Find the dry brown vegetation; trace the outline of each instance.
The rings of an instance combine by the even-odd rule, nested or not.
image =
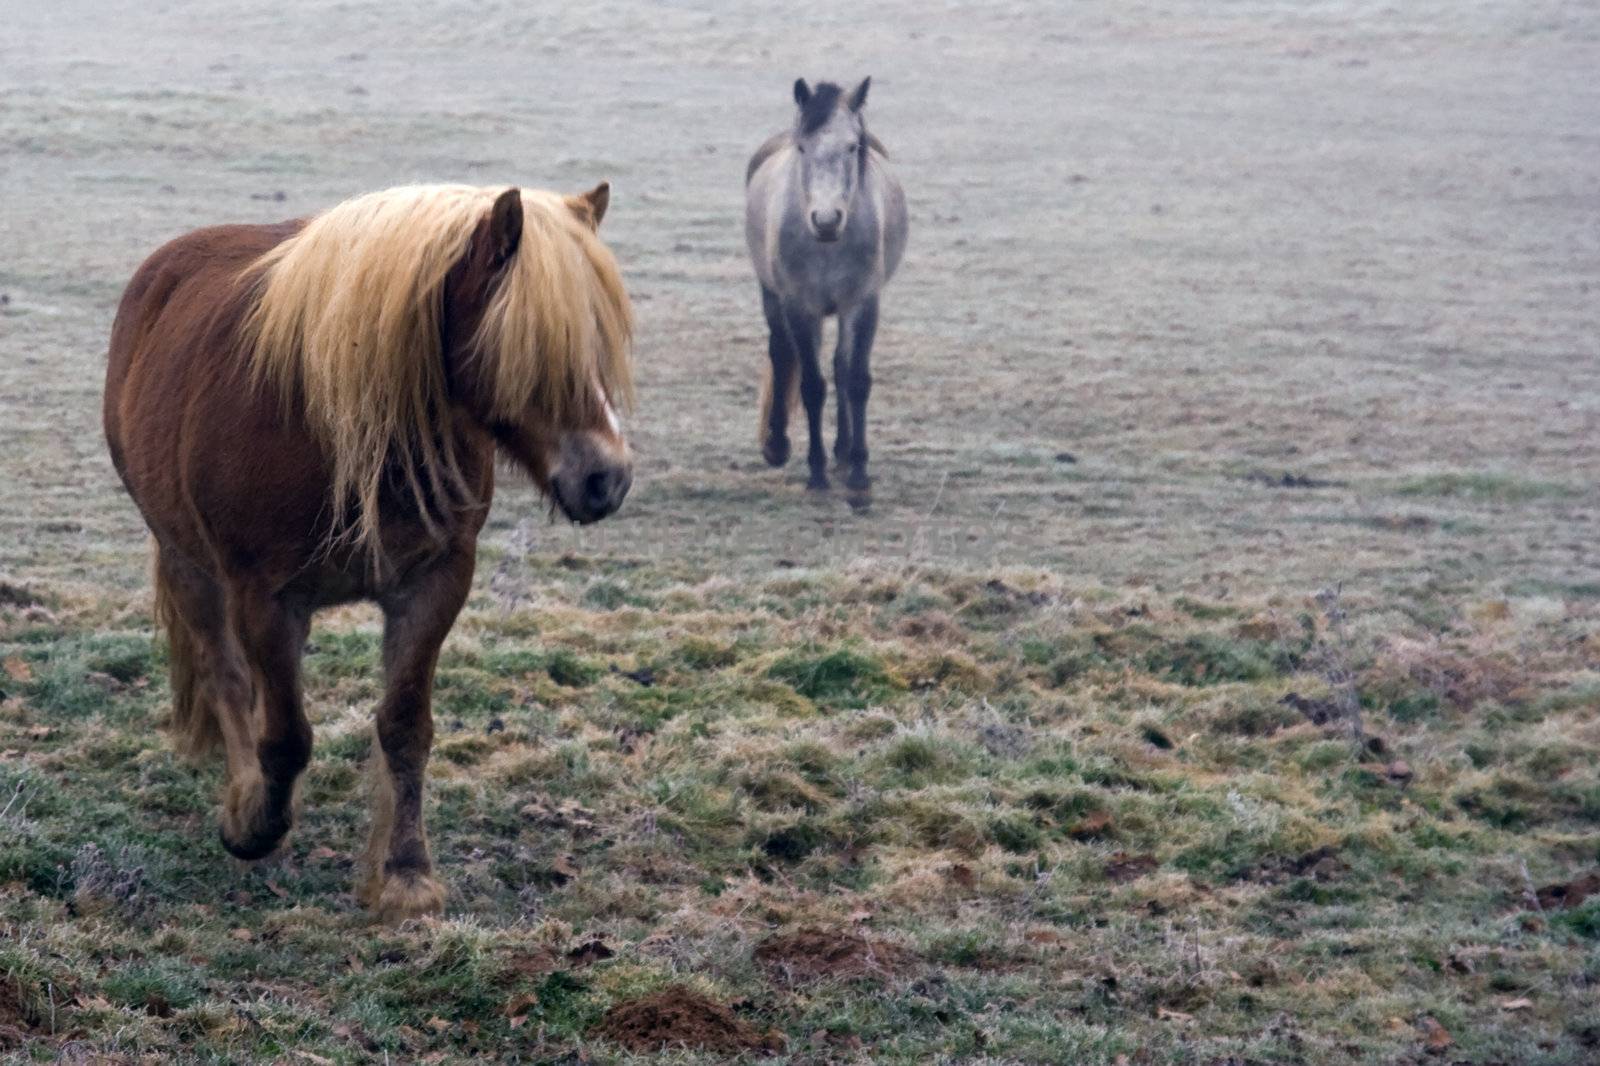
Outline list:
[[[1595,16],[1580,4],[1424,1],[1379,13],[1346,3],[877,5],[807,10],[619,4],[439,12],[411,2],[280,8],[219,2],[95,11],[13,4],[0,20],[0,1052],[19,1059],[83,1061],[723,1061],[732,1053],[790,1063],[1583,1063],[1600,1059],[1600,676],[1594,200]],[[603,177],[617,189],[605,226],[638,307],[640,480],[621,515],[589,531],[547,528],[530,490],[509,479],[496,500],[475,594],[441,666],[429,822],[452,901],[440,924],[376,929],[348,894],[361,837],[379,637],[365,609],[323,617],[307,655],[317,745],[296,834],[275,864],[240,870],[214,844],[217,768],[189,768],[164,746],[165,652],[151,635],[142,526],[113,477],[96,430],[101,361],[116,295],[143,254],[201,223],[294,216],[400,180],[514,181],[577,192]],[[874,74],[873,117],[913,201],[913,244],[886,302],[875,364],[872,509],[804,495],[801,472],[767,470],[751,443],[764,339],[738,227],[743,156],[784,119],[791,78]]]

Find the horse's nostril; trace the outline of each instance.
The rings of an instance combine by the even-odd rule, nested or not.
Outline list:
[[[584,492],[585,501],[591,511],[599,511],[607,508],[613,494],[615,483],[615,475],[610,471],[598,471],[590,474],[586,479]]]

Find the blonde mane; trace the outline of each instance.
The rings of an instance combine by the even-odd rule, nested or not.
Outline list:
[[[440,330],[443,283],[503,187],[429,185],[401,187],[353,198],[322,213],[247,269],[258,288],[243,333],[253,380],[276,389],[286,405],[297,402],[333,462],[334,538],[371,553],[375,566],[381,566],[379,503],[386,477],[398,473],[433,536],[439,532],[434,508],[472,504],[455,453]],[[522,424],[533,410],[559,426],[597,384],[618,407],[631,404],[631,312],[614,258],[587,226],[557,194],[523,190],[523,237],[488,301],[473,347],[490,395],[482,398],[494,419]]]

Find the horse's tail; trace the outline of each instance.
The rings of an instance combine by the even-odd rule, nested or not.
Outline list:
[[[168,641],[169,674],[173,705],[170,727],[174,746],[180,754],[194,759],[207,754],[221,745],[222,735],[211,701],[204,698],[198,666],[198,649],[189,623],[184,619],[172,586],[172,578],[163,564],[159,548],[155,546],[152,570],[155,596],[154,612],[158,624],[165,630]]]
[[[770,360],[766,365],[761,391],[760,413],[757,441],[764,446],[767,442],[770,429],[770,420],[774,395],[773,370]],[[798,368],[792,368],[789,376],[788,389],[784,411],[786,415],[794,410],[799,400],[799,376]]]

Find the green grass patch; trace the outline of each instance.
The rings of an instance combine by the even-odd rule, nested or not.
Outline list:
[[[790,652],[782,656],[768,668],[767,677],[786,682],[799,694],[820,704],[838,707],[860,708],[887,695],[891,687],[888,671],[877,657],[851,647]]]

